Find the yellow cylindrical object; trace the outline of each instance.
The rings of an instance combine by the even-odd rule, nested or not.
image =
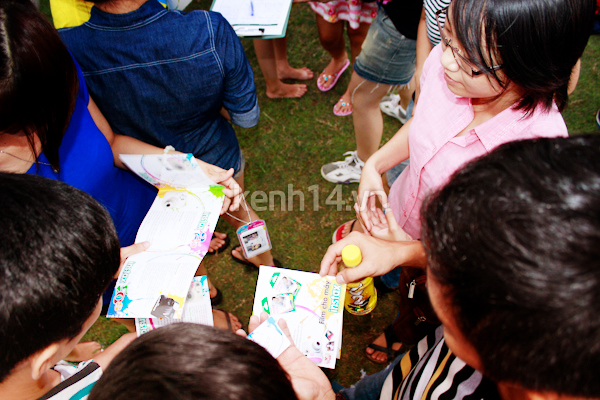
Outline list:
[[[350,283],[346,284],[347,292],[345,298],[345,309],[350,313],[354,315],[365,315],[371,312],[375,307],[377,303],[377,292],[371,277],[368,277],[358,282]],[[347,245],[342,250],[342,259],[345,267],[352,268],[358,266],[362,261],[362,255],[359,247],[355,245]]]

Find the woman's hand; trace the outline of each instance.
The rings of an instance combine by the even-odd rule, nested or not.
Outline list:
[[[233,177],[234,169],[225,170],[217,166],[205,162],[196,158],[197,162],[205,174],[216,183],[224,186],[223,192],[225,196],[225,200],[220,214],[224,214],[227,210],[232,211],[238,210],[240,203],[240,196],[242,192],[241,188]]]
[[[383,210],[376,208],[374,212],[369,213],[371,229],[368,233],[377,238],[390,241],[410,241],[414,239],[402,229],[398,224],[392,210],[388,207]],[[364,229],[364,223],[360,220]],[[357,208],[356,204],[354,208]]]
[[[372,225],[371,221],[377,209],[377,199],[385,207],[387,207],[388,202],[386,193],[383,188],[383,183],[381,175],[372,164],[367,161],[362,169],[360,182],[357,197],[357,202],[358,210],[355,205],[355,209],[360,220],[367,232],[370,232]]]
[[[319,273],[322,276],[326,275],[335,276],[338,283],[356,282],[366,277],[381,276],[398,266],[409,266],[423,269],[426,265],[426,254],[420,241],[405,241],[399,242],[382,240],[357,232],[352,232],[346,237],[330,246],[322,259]],[[362,261],[357,267],[345,269],[338,273],[338,265],[342,260],[341,253],[343,248],[350,244],[358,245],[362,254]]]

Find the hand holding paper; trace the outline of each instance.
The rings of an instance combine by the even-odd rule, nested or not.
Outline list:
[[[318,366],[302,354],[294,344],[285,320],[281,319],[278,322],[278,326],[291,342],[289,347],[280,354],[277,359],[281,366],[288,374],[298,398],[304,400],[330,400],[335,399],[335,395],[328,379]],[[260,324],[269,319],[268,313],[261,313],[260,316],[255,315],[251,316],[248,327],[251,334]]]

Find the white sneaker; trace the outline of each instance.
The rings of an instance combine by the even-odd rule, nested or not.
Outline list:
[[[391,100],[384,101],[383,98],[380,104],[380,108],[383,113],[399,120],[403,124],[405,124],[407,120],[407,111],[401,107],[400,102],[400,95],[393,94],[389,96]]]
[[[358,158],[357,151],[350,151],[343,154],[347,156],[344,161],[339,161],[323,165],[321,169],[321,173],[324,179],[333,183],[353,183],[360,182],[361,173],[364,162]]]

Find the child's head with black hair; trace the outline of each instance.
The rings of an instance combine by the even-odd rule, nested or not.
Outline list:
[[[86,193],[58,181],[30,175],[0,173],[0,219],[2,226],[0,233],[0,338],[1,347],[0,384],[16,370],[31,367],[34,380],[68,354],[97,318],[101,308],[101,295],[119,268],[120,250],[118,238],[110,216],[106,210]],[[49,349],[47,360],[37,360],[38,365],[33,362]]]
[[[542,139],[508,143],[459,170],[444,187],[429,198],[422,209],[423,241],[429,258],[428,287],[431,300],[445,328],[446,343],[456,355],[500,384],[505,383],[534,391],[590,398],[600,398],[600,262],[600,135],[585,137]]]
[[[240,336],[211,327],[194,324],[179,323],[160,328],[143,335],[121,352],[111,363],[91,392],[89,400],[152,400],[175,399],[184,400],[217,399],[245,399],[276,400],[297,398],[287,374],[270,354],[257,344]]]

